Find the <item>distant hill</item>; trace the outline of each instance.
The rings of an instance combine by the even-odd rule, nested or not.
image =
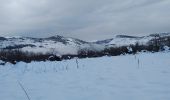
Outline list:
[[[76,57],[81,58],[92,57],[111,56],[115,56],[128,53],[130,54],[134,54],[138,52],[145,51],[157,52],[163,50],[166,45],[166,51],[170,46],[170,33],[160,33],[158,34],[152,34],[147,36],[137,37],[138,36],[118,35],[113,37],[109,39],[102,40],[94,42],[88,42],[78,39],[68,37],[58,36],[60,35],[53,36],[46,38],[41,38],[21,37],[0,37],[0,60],[13,63],[20,61],[29,62],[34,61],[57,60],[70,59]]]

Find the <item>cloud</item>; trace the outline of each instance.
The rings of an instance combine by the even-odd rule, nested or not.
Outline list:
[[[45,37],[53,35],[58,34],[71,37],[74,37],[86,40],[93,40],[100,39],[109,38],[115,34],[141,35],[158,32],[170,32],[170,14],[169,9],[170,1],[166,0],[123,0],[70,0],[12,0],[0,0],[0,14],[1,12],[0,21],[0,35],[5,36],[11,36],[16,35],[38,37]]]

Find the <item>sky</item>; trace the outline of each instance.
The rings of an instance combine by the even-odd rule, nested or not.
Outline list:
[[[60,35],[68,37],[72,37],[77,38],[88,41],[95,40],[110,38],[117,34],[134,35],[138,35],[143,36],[151,33],[170,32],[170,0],[0,0],[0,36],[17,36],[40,37],[47,37],[55,35]]]

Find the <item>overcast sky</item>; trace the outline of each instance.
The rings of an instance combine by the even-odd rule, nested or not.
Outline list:
[[[170,32],[170,0],[0,0],[0,36],[20,36],[43,37],[48,37],[57,34],[65,36],[73,37],[85,40],[93,40],[109,38],[116,34],[137,35],[143,35],[151,33],[162,32]]]

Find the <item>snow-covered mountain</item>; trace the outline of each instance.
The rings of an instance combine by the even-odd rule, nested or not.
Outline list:
[[[22,37],[0,37],[0,49],[9,49],[7,50],[15,49],[19,49],[26,52],[41,53],[45,54],[46,53],[51,53],[57,55],[67,55],[69,54],[74,55],[78,54],[78,52],[83,50],[84,51],[90,50],[93,51],[100,51],[105,49],[105,47],[112,46],[123,46],[134,45],[137,43],[146,45],[150,41],[155,38],[158,37],[170,37],[170,33],[163,33],[161,34],[152,34],[148,36],[144,36],[140,37],[135,36],[119,35],[113,36],[113,38],[100,41],[92,42],[88,42],[78,39],[67,37],[60,36],[58,35],[46,38],[40,38]]]
[[[39,38],[21,37],[0,37],[0,49],[19,49],[23,51],[37,53],[51,53],[59,55],[72,54],[72,55],[77,54],[79,50],[85,49],[92,50],[99,50],[103,49],[103,46],[98,44],[92,43],[77,39],[73,38],[64,37],[62,36],[57,35],[55,36],[54,36],[46,38]]]
[[[162,37],[162,38],[165,37],[170,37],[170,33],[160,33],[158,34],[151,34],[147,36],[140,36],[142,37],[135,36],[121,35],[117,35],[112,38],[104,40],[98,41],[97,41],[94,43],[100,44],[113,45],[118,46],[122,46],[135,45],[137,43],[145,45],[150,41],[155,38]]]

